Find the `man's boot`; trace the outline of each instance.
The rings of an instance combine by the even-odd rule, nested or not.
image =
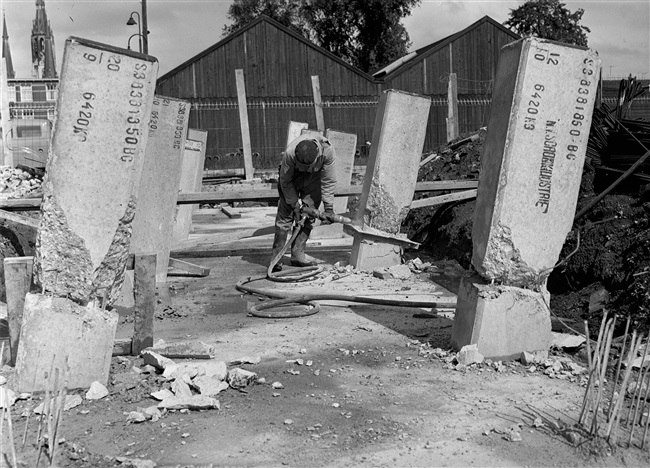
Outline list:
[[[291,266],[304,267],[313,266],[317,265],[316,259],[305,254],[306,243],[310,235],[311,229],[302,228],[293,243],[291,257]]]
[[[284,247],[286,243],[288,235],[288,230],[284,230],[276,227],[272,251],[272,255],[271,260],[272,261],[278,256]],[[279,258],[273,268],[271,272],[278,272],[282,270],[281,258]]]

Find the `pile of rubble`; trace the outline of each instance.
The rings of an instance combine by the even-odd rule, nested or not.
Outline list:
[[[30,198],[38,198],[42,196],[42,177],[36,173],[25,170],[19,167],[5,166],[0,166],[0,198],[5,199]]]

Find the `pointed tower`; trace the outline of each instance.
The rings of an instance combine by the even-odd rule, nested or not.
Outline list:
[[[36,17],[33,22],[33,26],[31,38],[32,58],[32,76],[36,78],[57,78],[54,38],[47,16],[45,9],[45,0],[36,0]]]
[[[9,39],[8,34],[4,12],[3,11],[3,15],[2,52],[2,56],[5,60],[6,68],[7,79],[14,79],[15,76],[9,43]]]

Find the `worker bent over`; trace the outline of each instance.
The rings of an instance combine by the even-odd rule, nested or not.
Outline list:
[[[301,135],[289,144],[283,156],[279,171],[279,197],[278,208],[275,223],[275,234],[273,248],[272,259],[278,255],[285,245],[290,231],[294,222],[299,223],[301,215],[300,210],[302,203],[314,209],[319,209],[322,200],[325,213],[333,214],[334,193],[336,184],[334,169],[335,152],[327,139],[321,136]],[[292,245],[291,256],[291,265],[296,266],[311,266],[316,265],[315,260],[305,254],[305,247],[313,226],[313,218],[307,217]],[[282,268],[279,261],[272,270],[277,272]]]

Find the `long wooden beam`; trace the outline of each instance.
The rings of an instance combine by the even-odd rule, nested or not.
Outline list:
[[[177,204],[184,204],[207,203],[211,204],[235,201],[274,200],[278,199],[278,194],[277,189],[265,188],[253,189],[247,188],[243,190],[234,190],[207,192],[185,193],[179,194]],[[445,181],[417,182],[415,192],[425,192],[449,190],[471,189],[478,187],[478,181],[474,180],[451,180]],[[352,185],[352,186],[337,189],[334,197],[344,197],[360,195],[362,190],[362,185]]]
[[[242,190],[229,186],[228,190],[209,192],[195,192],[179,194],[177,204],[193,204],[200,203],[213,204],[230,202],[253,201],[273,201],[278,199],[278,193],[276,188],[265,188],[271,186],[266,184],[263,188],[253,189],[242,185]],[[415,192],[425,192],[451,190],[473,189],[478,187],[478,180],[447,180],[441,181],[417,182]],[[10,199],[0,200],[0,210],[36,210],[40,208],[41,198],[30,198],[28,199]],[[346,188],[337,189],[334,197],[344,197],[361,195],[362,185],[353,185]]]

